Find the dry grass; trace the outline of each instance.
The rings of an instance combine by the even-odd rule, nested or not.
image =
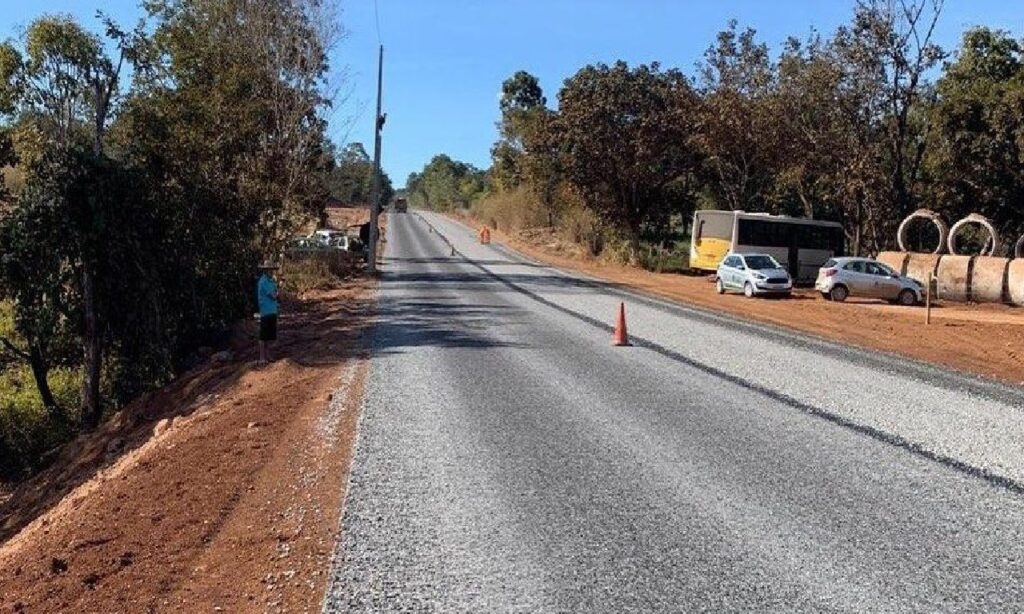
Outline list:
[[[300,298],[307,296],[310,292],[334,289],[361,272],[363,268],[362,259],[355,253],[338,250],[323,250],[314,252],[292,253],[286,258],[279,272],[279,279],[285,292]]]

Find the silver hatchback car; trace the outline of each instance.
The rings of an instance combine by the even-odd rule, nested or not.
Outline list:
[[[765,254],[728,254],[717,269],[716,289],[720,295],[729,290],[742,291],[748,298],[757,295],[774,295],[789,296],[792,290],[792,280],[789,274],[772,256]]]
[[[892,303],[910,306],[920,303],[923,299],[923,286],[914,279],[900,275],[887,265],[869,258],[849,257],[829,259],[819,271],[815,286],[825,299],[841,302],[850,296],[855,296],[885,299]]]

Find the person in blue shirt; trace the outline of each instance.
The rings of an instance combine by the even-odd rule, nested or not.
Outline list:
[[[278,267],[268,260],[259,266],[261,274],[257,283],[257,300],[259,312],[259,365],[267,365],[267,345],[277,339],[278,296],[278,286],[273,276],[274,272]]]

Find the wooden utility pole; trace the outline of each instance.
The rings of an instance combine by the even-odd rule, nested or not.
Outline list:
[[[385,119],[381,112],[382,98],[382,80],[383,48],[380,44],[378,64],[377,99],[375,122],[374,169],[371,197],[370,228],[368,252],[368,270],[371,274],[376,272],[377,248],[379,233],[379,215],[381,207],[381,172],[380,168],[381,148],[381,133]]]

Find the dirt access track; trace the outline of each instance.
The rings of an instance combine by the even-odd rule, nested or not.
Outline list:
[[[232,355],[209,360],[160,390],[140,398],[107,420],[96,432],[83,435],[64,448],[52,467],[19,485],[6,500],[0,499],[0,612],[296,612],[320,610],[336,542],[340,513],[368,363],[364,336],[371,324],[377,282],[359,277],[334,290],[316,292],[297,303],[283,305],[278,342],[266,367],[255,366],[254,322],[233,341]]]
[[[823,300],[814,290],[798,290],[791,299],[748,299],[738,294],[718,295],[709,278],[650,272],[635,268],[601,262],[585,256],[579,247],[561,240],[548,228],[534,231],[510,233],[492,230],[493,238],[537,261],[567,270],[580,272],[624,288],[717,312],[735,315],[870,349],[880,350],[1015,384],[1024,384],[1024,309],[998,304],[970,305],[949,303],[937,305],[932,311],[932,324],[925,326],[925,308],[893,306],[881,301],[852,298],[842,304]],[[481,224],[469,218],[452,216],[478,230]]]

